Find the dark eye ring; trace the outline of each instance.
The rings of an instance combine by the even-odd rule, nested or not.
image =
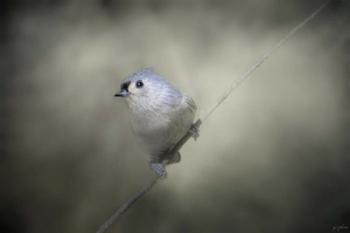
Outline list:
[[[139,79],[136,83],[136,87],[138,88],[142,88],[144,85],[144,83],[140,80]]]

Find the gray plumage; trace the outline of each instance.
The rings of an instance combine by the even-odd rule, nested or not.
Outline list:
[[[158,175],[162,176],[166,175],[164,165],[180,161],[180,154],[170,155],[164,153],[177,143],[190,129],[193,122],[196,110],[196,106],[193,100],[179,91],[168,82],[156,73],[150,67],[139,71],[128,77],[121,85],[121,91],[116,96],[125,97],[126,102],[130,110],[130,116],[133,129],[135,133],[144,143],[150,155],[150,161],[151,167]]]

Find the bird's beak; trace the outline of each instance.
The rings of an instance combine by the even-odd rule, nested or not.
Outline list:
[[[127,97],[129,94],[130,93],[126,90],[124,89],[123,88],[120,92],[115,94],[114,96],[119,97]]]

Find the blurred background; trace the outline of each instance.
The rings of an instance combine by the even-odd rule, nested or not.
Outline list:
[[[154,0],[37,0],[2,1],[0,40],[1,55],[0,104],[1,153],[0,160],[0,233],[94,232],[116,207],[152,179],[153,175],[148,166],[146,153],[131,131],[126,104],[122,100],[113,97],[123,79],[140,68],[151,66],[181,90],[193,97],[199,107],[198,116],[202,116],[218,99],[233,81],[237,79],[252,63],[291,29],[323,3],[319,0],[249,0],[245,1],[207,0],[168,1]],[[350,76],[350,1],[334,1],[275,54],[202,125],[200,138],[195,142],[191,139],[182,150],[182,162],[168,168],[169,178],[161,181],[114,226],[110,232],[239,232],[244,233],[267,232],[350,232]]]

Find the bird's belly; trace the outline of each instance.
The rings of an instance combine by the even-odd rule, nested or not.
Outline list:
[[[186,134],[190,127],[192,123],[192,119],[190,119],[185,122],[181,119],[173,120],[157,119],[155,118],[151,121],[147,121],[140,119],[134,119],[133,125],[134,130],[137,135],[141,138],[152,157],[155,158],[163,153],[176,143]]]

